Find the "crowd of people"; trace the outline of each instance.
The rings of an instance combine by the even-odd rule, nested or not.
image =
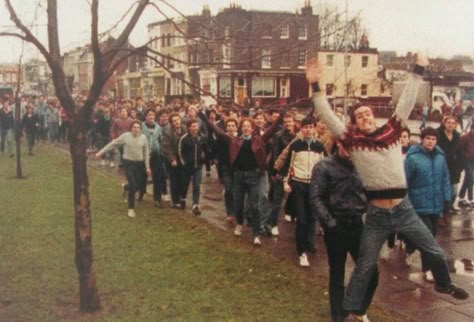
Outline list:
[[[423,124],[419,144],[412,141],[406,123],[413,108],[427,59],[420,55],[393,115],[383,126],[378,128],[371,107],[356,104],[346,117],[342,109],[333,110],[319,87],[319,67],[317,61],[310,61],[305,74],[313,89],[312,110],[304,116],[293,109],[254,109],[243,111],[236,108],[225,108],[218,104],[207,106],[202,102],[176,100],[168,104],[146,103],[140,98],[130,101],[118,102],[104,98],[97,103],[88,136],[89,147],[98,150],[96,157],[101,159],[100,165],[121,168],[128,182],[122,186],[128,202],[127,216],[135,217],[135,200],[142,200],[147,190],[147,177],[151,178],[154,207],[163,207],[167,201],[173,208],[186,209],[187,193],[191,184],[192,198],[191,212],[198,217],[202,212],[200,202],[203,170],[208,177],[213,164],[224,190],[225,215],[236,237],[241,237],[246,223],[251,226],[253,245],[261,245],[262,235],[278,236],[281,212],[286,220],[295,222],[295,247],[300,267],[310,266],[310,257],[315,251],[316,226],[319,222],[328,254],[330,307],[333,321],[369,321],[366,314],[378,284],[377,258],[385,242],[392,248],[397,238],[404,242],[408,260],[417,249],[420,253],[425,281],[434,282],[436,291],[461,299],[468,298],[467,292],[452,284],[444,253],[435,240],[438,227],[446,224],[445,218],[458,210],[455,201],[459,196],[458,206],[473,208],[474,128],[462,136],[457,132],[458,118],[447,114],[438,130]],[[56,142],[64,139],[68,121],[64,112],[57,102],[40,97],[36,101],[27,103],[21,120],[31,154],[36,140],[41,139]],[[5,102],[0,112],[1,152],[6,141],[8,154],[13,155],[11,144],[13,118],[9,103]],[[356,263],[348,287],[344,287],[345,264],[348,253]],[[464,170],[464,178],[460,190],[458,186]]]

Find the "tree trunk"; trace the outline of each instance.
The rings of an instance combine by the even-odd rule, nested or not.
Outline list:
[[[89,183],[87,169],[86,140],[86,122],[77,119],[70,126],[70,133],[69,137],[70,143],[70,151],[72,160],[73,178],[75,221],[75,262],[79,277],[80,303],[80,312],[93,312],[100,309],[100,300],[97,289],[95,273],[93,267],[92,234],[92,225],[89,190]]]

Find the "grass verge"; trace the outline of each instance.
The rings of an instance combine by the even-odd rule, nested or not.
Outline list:
[[[246,242],[238,241],[203,221],[177,211],[153,208],[150,201],[137,206],[137,219],[126,218],[126,207],[120,196],[119,181],[96,170],[90,169],[93,221],[93,241],[98,287],[104,309],[93,315],[78,314],[78,283],[74,263],[74,253],[71,169],[68,155],[49,145],[39,147],[39,153],[33,157],[24,157],[24,172],[27,178],[22,180],[12,179],[15,173],[14,160],[0,155],[0,321],[110,320],[143,321],[329,321],[329,313],[325,279],[311,277],[298,267],[279,261],[262,249],[254,248]],[[371,316],[373,321],[402,321],[389,313],[371,307]]]

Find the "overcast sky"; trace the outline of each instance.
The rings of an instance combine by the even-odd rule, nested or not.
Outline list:
[[[360,15],[368,32],[371,46],[383,50],[396,50],[400,55],[410,51],[423,50],[433,57],[438,56],[450,57],[456,54],[474,56],[474,0],[349,0],[349,16]],[[60,37],[63,52],[74,47],[88,42],[90,22],[89,8],[86,0],[59,0],[59,15],[61,32]],[[209,5],[212,13],[216,14],[219,9],[228,7],[231,2],[240,4],[244,9],[250,9],[294,12],[304,5],[305,0],[276,0],[266,1],[244,0],[169,0],[176,8],[186,14],[198,14],[204,5]],[[39,38],[45,41],[46,28],[44,18],[46,0],[41,0],[38,9],[36,0],[11,0],[27,26],[33,21],[36,12],[38,17],[36,25],[32,29]],[[102,30],[108,29],[117,19],[123,15],[133,0],[100,0],[100,22]],[[146,24],[163,19],[157,11],[150,7],[143,16],[132,35],[132,44],[139,45],[147,39]],[[9,38],[0,38],[0,62],[17,62],[21,49],[20,41]],[[4,6],[0,4],[0,31],[10,30],[11,22]],[[330,0],[322,1],[312,0],[315,14],[321,3],[335,4],[344,9],[346,0]],[[26,46],[26,56],[33,57],[38,55],[31,46]],[[161,1],[155,0],[170,15],[177,15],[172,10],[168,10]]]

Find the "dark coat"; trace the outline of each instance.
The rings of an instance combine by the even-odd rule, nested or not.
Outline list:
[[[448,139],[444,131],[444,127],[440,127],[438,130],[438,146],[443,150],[446,160],[447,165],[449,172],[450,180],[451,184],[456,184],[460,182],[460,177],[463,166],[462,159],[462,153],[460,143],[460,136],[458,132],[454,130],[452,140]]]
[[[322,160],[315,165],[312,171],[310,187],[310,201],[313,214],[325,228],[332,228],[337,225],[356,221],[360,222],[362,215],[367,211],[367,201],[361,181],[351,162],[341,158],[337,155],[333,155]]]
[[[27,115],[29,114],[25,114],[22,119],[22,127],[26,133],[32,133],[30,134],[36,133],[37,127],[39,127],[40,123],[40,121],[39,117],[35,114],[34,113],[29,116]]]

